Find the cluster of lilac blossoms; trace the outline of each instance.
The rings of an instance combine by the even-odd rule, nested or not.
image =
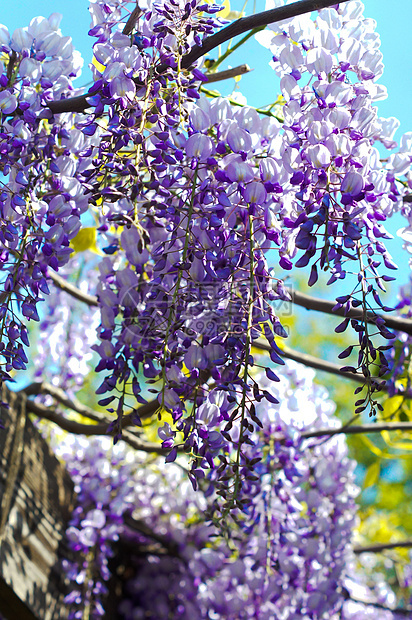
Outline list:
[[[137,420],[143,379],[158,403],[159,435],[171,463],[166,470],[106,440],[69,440],[56,448],[74,477],[80,500],[67,533],[71,545],[82,561],[64,563],[73,586],[66,600],[74,618],[103,616],[111,560],[117,543],[135,551],[129,569],[134,571],[121,606],[125,620],[148,616],[186,618],[263,618],[327,620],[373,618],[392,620],[392,593],[357,589],[350,539],[356,520],[353,469],[342,437],[311,439],[304,436],[309,430],[337,425],[326,391],[314,385],[312,374],[290,363],[278,372],[267,366],[265,379],[256,373],[253,345],[263,336],[269,343],[271,362],[283,365],[277,338],[286,336],[271,302],[284,296],[284,287],[269,268],[266,254],[275,248],[282,268],[309,267],[309,285],[315,285],[320,270],[330,271],[330,284],[354,270],[358,283],[337,300],[337,308],[361,308],[365,320],[351,319],[360,340],[341,354],[341,359],[359,353],[350,369],[363,373],[368,393],[357,404],[357,412],[374,409],[379,380],[370,377],[387,373],[384,340],[394,337],[378,317],[372,334],[365,313],[385,308],[377,293],[391,277],[377,273],[382,261],[388,270],[395,267],[386,249],[384,221],[397,210],[409,217],[402,199],[410,184],[411,140],[407,134],[397,148],[392,138],[397,122],[378,118],[373,103],[385,93],[376,81],[383,69],[373,22],[362,17],[363,4],[354,1],[286,22],[260,40],[272,50],[274,68],[281,76],[283,119],[198,94],[205,77],[198,67],[185,65],[185,53],[221,26],[217,6],[196,0],[147,2],[138,12],[132,0],[92,1],[93,78],[84,113],[60,112],[75,93],[72,84],[82,65],[69,40],[58,31],[59,17],[38,18],[12,35],[0,25],[1,60],[0,69],[1,170],[4,178],[0,195],[0,302],[2,377],[27,365],[28,320],[40,320],[38,304],[48,294],[51,269],[75,280],[79,259],[70,244],[84,225],[97,224],[99,246],[105,255],[82,290],[97,295],[99,310],[97,341],[100,404],[114,415],[115,440],[121,436],[123,414],[133,411]],[[49,314],[42,315],[42,335],[50,334],[51,358],[57,375],[68,356],[59,385],[73,391],[87,372],[84,344],[69,314],[58,308],[63,293],[52,291]],[[236,524],[236,542],[220,537],[229,515]],[[376,140],[393,152],[386,161],[380,161]],[[46,369],[45,352],[42,348],[37,370]],[[336,330],[344,331],[350,322],[347,317]]]
[[[26,368],[27,358],[24,347],[29,345],[26,322],[39,320],[39,304],[50,291],[47,279],[48,269],[56,271],[68,262],[71,252],[70,241],[81,228],[80,216],[87,211],[88,203],[84,187],[76,176],[85,164],[86,152],[93,141],[75,128],[76,116],[71,113],[53,117],[48,107],[48,102],[73,94],[72,80],[79,75],[83,62],[79,53],[74,50],[70,37],[64,37],[59,29],[60,15],[54,13],[47,19],[40,17],[33,19],[28,27],[18,29],[11,35],[5,26],[0,25],[1,60],[0,65],[0,141],[2,181],[0,191],[0,256],[2,275],[0,286],[1,379],[8,378],[11,370]]]
[[[140,17],[131,36],[123,35],[123,24],[108,31],[107,24],[113,25],[111,13],[105,25],[94,23],[91,33],[99,39],[94,47],[99,69],[92,89],[94,110],[80,125],[84,133],[92,135],[103,111],[109,104],[107,128],[93,154],[92,165],[82,173],[100,218],[100,231],[107,245],[103,249],[109,256],[100,263],[101,281],[97,290],[101,311],[100,344],[95,347],[101,359],[96,369],[106,375],[97,393],[106,395],[100,402],[118,413],[118,433],[124,408],[140,401],[139,372],[155,384],[160,378],[159,408],[171,411],[175,426],[161,429],[164,446],[173,448],[169,460],[176,457],[175,435],[193,455],[192,479],[194,484],[205,468],[214,467],[214,458],[228,443],[221,431],[240,417],[246,432],[251,410],[251,396],[274,400],[268,391],[262,394],[249,372],[254,363],[251,354],[253,340],[264,334],[272,345],[272,360],[281,362],[274,337],[285,334],[268,301],[275,298],[265,256],[273,234],[265,225],[265,189],[261,181],[251,182],[256,175],[249,160],[260,143],[267,144],[270,134],[279,130],[277,121],[268,118],[262,138],[257,131],[264,128],[255,110],[240,110],[234,115],[226,101],[193,103],[199,96],[195,88],[204,77],[196,68],[192,73],[180,69],[180,59],[191,43],[212,30],[217,21],[203,16],[217,7],[194,3],[154,4]],[[223,133],[217,143],[210,135]],[[156,70],[148,73],[147,67],[153,65]]]
[[[262,390],[252,375],[254,341],[263,335],[270,344],[272,363],[283,363],[275,338],[286,335],[270,302],[283,295],[281,282],[276,286],[266,258],[267,250],[276,248],[282,268],[309,267],[309,284],[316,284],[319,270],[329,271],[331,284],[353,270],[357,275],[356,286],[337,299],[337,308],[360,308],[364,314],[384,308],[377,291],[391,278],[376,271],[382,261],[389,270],[395,267],[385,248],[384,220],[400,207],[407,184],[399,179],[410,171],[409,138],[383,163],[374,144],[377,140],[393,151],[395,120],[378,119],[373,104],[385,91],[375,82],[383,70],[373,20],[363,19],[361,2],[353,2],[287,21],[261,40],[272,49],[274,69],[281,75],[284,120],[259,115],[252,107],[232,107],[226,99],[201,97],[197,89],[206,78],[197,67],[185,68],[185,52],[220,26],[215,5],[179,1],[147,3],[130,23],[134,1],[92,2],[91,7],[94,47],[94,83],[88,94],[86,114],[52,113],[52,100],[68,98],[80,64],[69,40],[59,33],[57,17],[39,18],[11,37],[3,27],[2,148],[5,174],[9,181],[2,194],[4,263],[2,322],[5,369],[25,367],[28,336],[18,311],[28,319],[38,319],[37,303],[48,291],[47,270],[63,267],[72,253],[70,241],[91,216],[98,221],[99,243],[107,256],[100,262],[97,292],[101,314],[98,345],[101,404],[117,415],[117,437],[121,434],[122,416],[142,402],[140,377],[151,383],[161,411],[171,411],[174,425],[164,424],[159,432],[172,462],[180,448],[192,455],[191,479],[195,487],[211,468],[224,475],[224,465],[233,454],[236,470],[230,493],[238,491],[242,446],[257,426],[256,403],[276,400],[269,389]],[[365,376],[367,394],[357,402],[357,411],[376,408],[374,394],[380,382],[371,375],[387,373],[386,345],[376,343],[374,336],[393,337],[378,317],[374,334],[361,319],[350,320],[359,342],[342,353],[341,358],[358,353],[349,370],[358,370]],[[347,318],[335,329],[344,331],[350,322]],[[276,374],[269,368],[267,375],[276,382]],[[61,78],[51,80],[58,66]],[[235,439],[231,428],[241,428]]]
[[[362,2],[348,2],[336,8],[321,9],[313,21],[308,14],[270,27],[274,34],[267,30],[255,36],[273,55],[272,66],[280,77],[284,104],[283,140],[279,145],[278,156],[286,170],[289,183],[278,203],[282,224],[280,254],[280,263],[285,268],[310,266],[309,285],[316,283],[320,269],[331,272],[328,284],[344,279],[348,272],[359,275],[354,288],[337,299],[337,308],[361,308],[363,312],[386,309],[379,296],[379,289],[385,290],[384,282],[394,279],[387,275],[380,276],[378,270],[382,262],[387,269],[396,269],[383,241],[390,237],[383,225],[386,219],[399,210],[405,214],[402,197],[408,192],[411,159],[410,134],[404,135],[397,150],[393,135],[399,124],[395,119],[378,119],[374,102],[386,97],[386,89],[377,82],[383,71],[379,37],[375,30],[376,22],[363,17]],[[378,370],[380,377],[389,369],[383,348],[376,348],[366,326],[360,321],[352,320],[351,324],[359,336],[359,343],[341,354],[342,359],[358,350],[357,362],[346,370],[360,370],[367,379]],[[376,386],[372,385],[366,397],[359,402],[359,412],[370,406],[374,410],[372,394]],[[386,340],[394,337],[378,318],[376,332]],[[386,160],[382,160],[375,145],[378,140],[392,152]],[[350,322],[346,319],[335,331],[344,331]]]
[[[217,455],[231,454],[235,443],[237,465],[244,440],[255,429],[255,401],[274,399],[269,389],[262,391],[250,373],[254,363],[251,351],[254,340],[263,336],[270,342],[272,362],[282,363],[274,338],[285,335],[271,304],[283,287],[276,288],[266,260],[267,249],[276,248],[282,268],[310,267],[309,284],[315,284],[320,270],[330,271],[330,284],[354,271],[358,277],[354,287],[337,299],[337,308],[360,308],[364,314],[385,309],[378,292],[391,277],[377,272],[382,261],[388,270],[396,268],[383,243],[388,236],[382,222],[400,207],[406,187],[400,180],[410,169],[409,139],[404,138],[398,151],[392,137],[397,125],[393,119],[378,119],[373,103],[386,92],[376,81],[383,69],[373,20],[363,19],[360,1],[320,11],[314,20],[306,15],[273,27],[277,33],[264,38],[274,56],[274,67],[281,75],[284,121],[261,116],[251,107],[232,107],[227,100],[200,98],[195,88],[203,78],[198,69],[188,72],[180,67],[192,35],[194,40],[213,26],[199,17],[205,6],[194,3],[154,3],[141,13],[130,35],[123,34],[124,21],[117,24],[127,3],[117,3],[112,12],[96,12],[91,33],[97,37],[93,112],[79,125],[88,136],[97,129],[102,112],[107,109],[108,121],[90,167],[82,173],[100,216],[100,232],[107,237],[106,258],[100,265],[101,280],[98,289],[101,317],[98,371],[105,373],[98,392],[117,415],[119,435],[123,411],[141,401],[139,373],[162,389],[152,388],[158,396],[160,414],[164,408],[172,413],[174,425],[164,424],[159,433],[173,460],[181,447],[193,456],[191,477],[195,486],[209,468],[217,468]],[[357,401],[357,411],[375,411],[379,378],[387,372],[386,341],[394,337],[378,317],[373,332],[362,319],[346,319],[335,329],[340,333],[351,323],[359,341],[340,354],[342,359],[355,353],[355,361],[345,369],[363,373],[367,393]],[[374,142],[379,141],[395,152],[382,163]],[[232,440],[231,427],[241,423],[239,441]],[[237,473],[232,491],[239,489]]]
[[[119,610],[125,620],[147,617],[200,618],[236,620],[253,617],[288,620],[303,618],[317,620],[354,619],[397,620],[396,613],[373,606],[395,607],[393,592],[381,586],[372,591],[356,566],[351,546],[351,533],[356,521],[355,498],[359,491],[353,481],[354,463],[348,457],[344,436],[338,436],[328,439],[303,439],[302,433],[319,428],[335,427],[339,422],[333,417],[334,405],[323,388],[313,383],[314,373],[290,361],[279,374],[277,390],[280,405],[258,406],[263,428],[254,435],[255,445],[246,448],[245,457],[260,460],[244,494],[248,499],[247,515],[240,514],[233,544],[219,537],[219,531],[203,516],[215,499],[210,493],[193,492],[180,466],[174,465],[164,468],[129,451],[120,443],[110,447],[109,439],[57,439],[55,450],[64,459],[75,481],[79,502],[67,532],[71,547],[77,554],[77,562],[65,563],[65,569],[74,586],[65,601],[71,606],[71,618],[82,617],[81,609],[88,604],[92,619],[104,615],[110,571],[107,564],[116,549],[130,579],[125,583]]]

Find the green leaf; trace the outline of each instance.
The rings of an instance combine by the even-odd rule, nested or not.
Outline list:
[[[376,461],[370,465],[366,471],[363,486],[364,489],[368,488],[376,484],[379,479],[380,473],[380,461]]]

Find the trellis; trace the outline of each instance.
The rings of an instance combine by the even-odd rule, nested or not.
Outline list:
[[[67,592],[61,567],[61,559],[68,556],[64,535],[75,500],[73,483],[65,468],[52,453],[48,445],[28,418],[26,411],[26,396],[22,393],[13,393],[3,385],[2,394],[1,420],[6,428],[0,430],[0,614],[8,620],[66,620],[69,611],[62,600]]]

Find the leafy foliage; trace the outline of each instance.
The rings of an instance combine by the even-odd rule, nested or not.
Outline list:
[[[396,620],[410,613],[408,590],[412,577],[406,545],[372,559],[351,541],[357,519],[354,499],[363,487],[357,536],[363,545],[408,543],[410,487],[390,479],[409,475],[411,294],[403,287],[395,318],[382,295],[396,268],[386,246],[386,221],[396,213],[407,219],[400,235],[410,245],[411,133],[394,142],[397,120],[378,118],[374,103],[384,97],[382,56],[373,20],[365,19],[361,2],[317,0],[313,15],[310,2],[291,4],[224,26],[238,17],[226,1],[223,7],[197,0],[148,2],[141,6],[130,0],[94,1],[90,4],[93,84],[87,93],[78,92],[73,84],[83,61],[59,28],[60,16],[40,17],[11,34],[1,25],[0,99],[3,188],[0,194],[0,344],[2,380],[12,380],[31,364],[45,404],[60,403],[53,416],[63,427],[68,415],[80,433],[95,434],[95,424],[114,439],[50,438],[73,474],[80,500],[66,534],[80,561],[64,565],[73,587],[67,598],[72,618],[102,617],[117,542],[134,550],[122,567],[128,576],[120,611],[124,618],[307,618],[327,620],[373,618]],[[271,65],[280,80],[281,95],[261,110],[248,106],[238,90],[226,99],[207,87],[219,77],[219,65],[253,36],[272,53]],[[338,295],[332,304],[312,300],[311,307],[336,316],[313,320],[301,311],[291,313],[285,274],[293,272],[295,289],[314,288],[329,300],[332,285]],[[309,370],[283,358],[300,356],[304,363],[335,373],[330,385],[338,410]],[[202,57],[236,35],[243,37],[207,63]],[[358,461],[358,487],[340,426],[352,436],[348,448]],[[376,427],[352,428],[351,424],[376,416]],[[341,370],[316,358],[336,357],[346,364]],[[29,334],[35,336],[37,352],[28,360]],[[340,378],[359,382],[353,397]],[[384,499],[393,487],[398,503]],[[283,344],[288,335],[295,352]]]

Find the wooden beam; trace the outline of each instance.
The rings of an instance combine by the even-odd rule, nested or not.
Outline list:
[[[63,602],[67,589],[61,566],[61,559],[69,556],[64,535],[75,501],[73,484],[62,463],[58,461],[47,444],[26,415],[26,395],[13,393],[3,386],[2,391],[2,401],[7,403],[9,408],[1,407],[0,413],[5,429],[0,430],[0,615],[10,620],[66,620],[70,609]]]

